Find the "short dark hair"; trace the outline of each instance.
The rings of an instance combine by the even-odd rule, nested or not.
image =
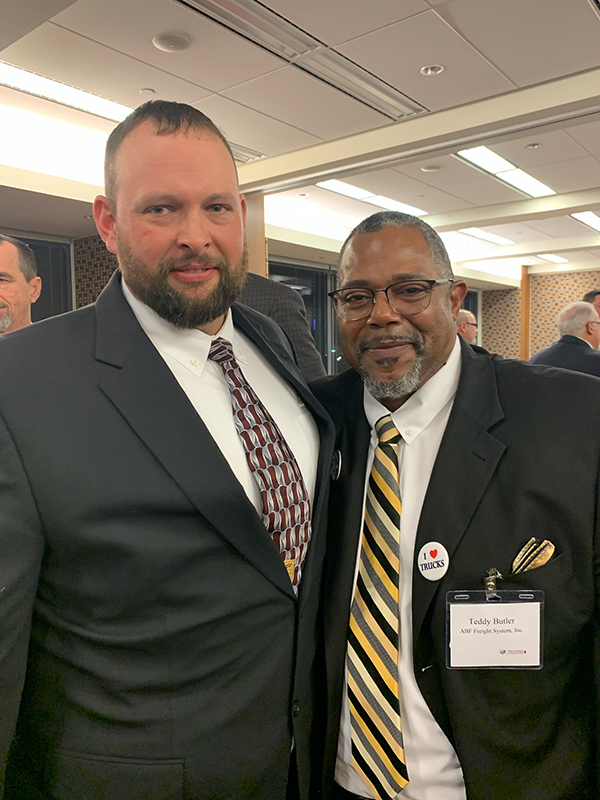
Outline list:
[[[369,216],[356,226],[345,241],[340,251],[338,263],[338,272],[346,249],[354,238],[363,234],[374,233],[389,227],[413,227],[420,231],[430,247],[434,262],[439,270],[442,277],[451,279],[454,277],[449,256],[444,244],[438,233],[420,218],[406,213],[394,211],[382,211]]]
[[[155,123],[157,135],[167,135],[181,131],[185,133],[191,130],[207,132],[217,137],[224,145],[231,156],[235,167],[235,160],[230,146],[223,134],[211,119],[199,110],[187,104],[162,100],[153,100],[145,103],[138,107],[112,131],[107,140],[105,155],[105,192],[114,214],[116,207],[116,157],[119,149],[126,136],[142,123],[149,120]]]
[[[593,303],[596,297],[596,296],[600,295],[600,290],[592,290],[588,292],[587,292],[582,299],[582,302]]]
[[[18,264],[20,270],[28,282],[34,279],[38,274],[37,266],[34,252],[29,246],[20,240],[6,235],[0,234],[0,245],[4,242],[11,244],[18,250]]]

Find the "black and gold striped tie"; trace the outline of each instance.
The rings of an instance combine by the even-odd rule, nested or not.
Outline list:
[[[398,686],[399,594],[399,556],[401,504],[399,493],[398,450],[399,433],[390,414],[377,421],[375,428],[379,438],[368,483],[358,577],[351,610],[348,641],[348,689],[351,720],[353,765],[378,800],[388,800],[395,797],[409,782],[404,753]]]

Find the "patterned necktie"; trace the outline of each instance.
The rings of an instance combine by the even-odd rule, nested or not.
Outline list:
[[[301,579],[303,566],[311,536],[311,515],[310,500],[298,464],[277,425],[252,388],[247,382],[234,355],[230,342],[220,337],[212,341],[208,357],[221,366],[229,389],[235,426],[244,446],[247,462],[261,492],[263,521],[280,554],[296,593]]]
[[[398,686],[399,593],[399,557],[401,504],[399,494],[398,451],[399,434],[390,415],[378,419],[375,428],[379,438],[368,483],[358,576],[350,617],[347,660],[353,765],[378,800],[391,800],[409,783],[404,754]]]

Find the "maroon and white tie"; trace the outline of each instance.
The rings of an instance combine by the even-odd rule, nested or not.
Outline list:
[[[230,342],[219,337],[212,342],[208,357],[222,368],[230,394],[235,426],[244,446],[247,461],[261,492],[263,521],[281,556],[295,591],[297,592],[311,536],[311,513],[310,500],[297,462],[277,425],[266,408],[246,380],[234,355]]]

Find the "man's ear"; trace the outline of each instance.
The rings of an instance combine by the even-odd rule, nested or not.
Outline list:
[[[468,285],[462,280],[455,280],[452,286],[450,297],[451,306],[453,318],[456,322],[457,317],[462,305],[462,303],[468,291]]]
[[[42,286],[42,282],[40,277],[36,276],[29,282],[30,288],[30,302],[35,303],[38,299],[40,295]]]
[[[244,228],[246,224],[247,210],[247,205],[245,197],[243,194],[240,194],[240,202],[244,226]]]
[[[117,240],[115,226],[115,218],[112,212],[109,201],[105,196],[100,195],[95,198],[93,206],[93,214],[97,229],[107,248],[113,254],[117,255]]]

